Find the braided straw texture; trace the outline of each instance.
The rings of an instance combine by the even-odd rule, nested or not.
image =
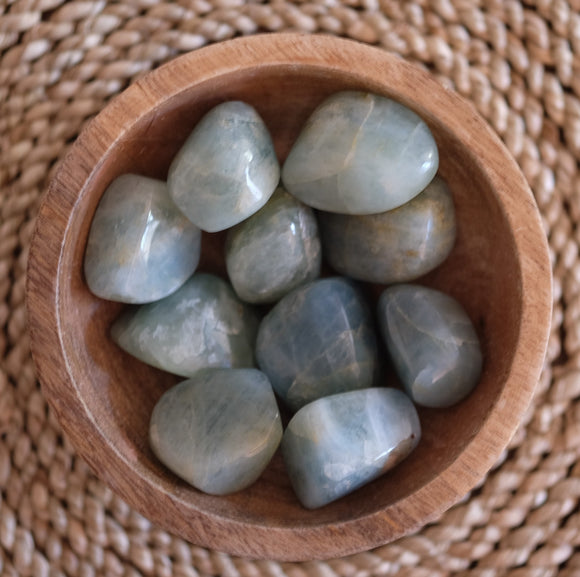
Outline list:
[[[297,0],[179,0],[172,4],[146,0],[126,0],[120,3],[97,0],[0,0],[0,575],[46,577],[138,576],[311,577],[431,576],[456,575],[540,577],[580,575],[580,279],[580,32],[580,0],[475,0],[412,0]],[[237,35],[284,30],[332,33],[383,47],[429,68],[441,81],[473,102],[517,159],[535,194],[549,239],[554,273],[554,312],[546,365],[531,409],[507,451],[482,485],[435,523],[416,534],[375,550],[326,562],[295,564],[249,561],[193,546],[155,527],[118,498],[90,472],[63,435],[36,382],[28,342],[24,296],[27,252],[39,199],[55,167],[83,126],[108,100],[145,72],[181,53]]]

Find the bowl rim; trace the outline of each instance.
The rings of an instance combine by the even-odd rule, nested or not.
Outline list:
[[[470,103],[446,88],[423,69],[381,49],[337,37],[294,33],[279,33],[239,38],[212,45],[178,57],[145,75],[112,100],[83,130],[55,173],[40,206],[29,252],[26,293],[32,356],[46,397],[76,450],[96,473],[136,510],[164,528],[204,547],[242,556],[298,561],[336,557],[373,548],[417,529],[436,518],[475,487],[495,463],[508,444],[529,405],[543,365],[551,318],[551,268],[545,234],[532,193],[516,162],[495,133]],[[506,381],[514,384],[504,388],[477,434],[449,466],[416,492],[382,510],[329,526],[274,527],[265,525],[250,525],[197,509],[176,494],[170,494],[162,482],[145,476],[137,464],[130,462],[110,444],[70,377],[59,318],[59,285],[60,245],[66,237],[69,215],[87,179],[104,159],[112,145],[139,121],[138,111],[168,101],[196,83],[258,67],[277,67],[289,64],[339,72],[385,84],[396,78],[395,91],[405,93],[419,110],[434,110],[441,104],[453,112],[441,118],[462,143],[471,147],[501,200],[521,262],[522,314],[518,342]],[[85,157],[89,148],[95,164],[72,168],[81,149]],[[120,113],[127,121],[114,132],[107,128]],[[124,478],[126,470],[143,481],[137,485]],[[106,451],[94,451],[96,444],[106,447]],[[168,514],[175,523],[168,527]]]

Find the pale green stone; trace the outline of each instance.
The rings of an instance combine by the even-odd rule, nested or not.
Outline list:
[[[244,489],[257,480],[270,461],[282,438],[282,424],[274,395],[267,377],[256,369],[208,369],[198,373],[192,378],[179,384],[165,393],[155,407],[150,422],[149,438],[152,449],[159,460],[182,479],[204,492],[217,495],[224,495]]]
[[[304,407],[294,415],[285,431],[281,446],[284,461],[293,487],[301,503],[309,509],[321,507],[348,494],[385,473],[406,458],[419,442],[421,435],[420,421],[415,408],[407,396],[399,390],[388,388],[371,388],[362,390],[347,392],[319,399]]]
[[[265,206],[258,212],[228,232],[226,247],[226,262],[228,274],[236,293],[242,300],[252,303],[268,303],[276,301],[296,287],[318,277],[320,273],[321,259],[321,250],[316,219],[311,209],[295,199],[280,187]]]
[[[196,273],[177,291],[163,300],[128,310],[114,323],[111,332],[113,340],[123,349],[147,364],[181,376],[192,376],[200,369],[214,367],[241,368],[254,366],[254,349],[258,320],[254,311],[239,300],[228,283],[218,277],[204,273]]]
[[[171,196],[176,204],[189,219],[204,231],[215,232],[229,228],[242,221],[260,209],[269,199],[279,182],[280,169],[271,138],[265,124],[254,108],[242,102],[232,101],[216,106],[202,118],[174,159],[169,170],[168,185]]]
[[[477,384],[481,374],[483,360],[480,343],[473,325],[460,303],[448,295],[436,290],[417,285],[397,285],[384,290],[378,302],[378,318],[381,331],[397,373],[410,397],[418,404],[429,407],[440,408],[451,406],[468,396]]]
[[[345,215],[321,212],[319,217],[324,253],[329,264],[339,273],[358,280],[386,284],[406,282],[416,279],[437,267],[447,258],[454,245],[456,234],[455,210],[451,193],[443,180],[436,176],[424,191],[407,203],[396,209],[375,215]]]
[[[378,95],[347,91],[335,94],[322,103],[311,115],[290,152],[282,170],[282,180],[287,190],[309,206],[325,211],[349,214],[373,214],[393,209],[407,202],[422,191],[436,174],[438,166],[438,153],[435,141],[426,123],[414,112],[397,102]]]
[[[88,238],[84,262],[85,277],[90,290],[99,297],[110,300],[138,304],[155,301],[167,296],[179,288],[193,273],[199,263],[201,243],[201,231],[181,213],[170,198],[164,182],[133,174],[125,174],[115,179],[103,194],[94,216]]]
[[[256,343],[256,358],[259,366],[268,376],[276,393],[290,409],[295,411],[306,404],[324,396],[372,386],[378,373],[378,351],[372,317],[362,294],[351,280],[341,278],[326,278],[301,286],[285,296],[277,303],[261,322]]]

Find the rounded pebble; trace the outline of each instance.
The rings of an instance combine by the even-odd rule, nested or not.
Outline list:
[[[448,257],[455,243],[456,232],[455,211],[452,196],[444,181],[436,176],[420,194],[399,208],[379,214],[362,216],[337,214],[321,212],[319,216],[324,255],[331,267],[340,274],[359,280],[383,284],[389,284],[412,281],[436,268]]]
[[[419,405],[436,408],[449,407],[467,397],[478,383],[481,373],[483,360],[480,343],[473,325],[462,306],[450,296],[436,290],[417,285],[399,285],[387,288],[381,295],[378,305],[378,317],[380,329],[397,373],[410,397]]]
[[[282,424],[275,398],[267,377],[256,369],[206,369],[167,391],[155,406],[150,423],[149,435],[151,447],[156,455],[170,470],[195,487],[207,493],[222,496],[245,488],[257,480],[270,461],[282,438]]]
[[[254,366],[254,347],[258,324],[258,318],[253,310],[239,300],[228,283],[219,277],[205,273],[197,273],[176,292],[163,300],[131,309],[122,314],[112,326],[111,333],[113,340],[127,352],[148,364],[175,374],[187,377],[193,375],[200,369],[213,367],[242,368]]]
[[[333,94],[315,110],[302,129],[283,166],[282,180],[286,189],[307,205],[324,211],[348,214],[376,214],[401,206],[422,191],[432,179],[437,171],[439,161],[437,145],[426,123],[415,113],[400,103],[376,94],[346,91]]]
[[[279,301],[261,322],[256,343],[256,358],[259,366],[268,376],[275,391],[290,409],[295,411],[307,403],[324,396],[372,386],[378,372],[378,352],[372,317],[361,293],[350,280],[342,278],[328,278],[314,281],[291,292]]]
[[[254,108],[242,102],[232,101],[216,106],[201,119],[174,159],[169,170],[168,183],[169,191],[174,201],[183,213],[202,230],[209,232],[221,231],[237,224],[255,213],[268,201],[278,184],[280,175],[280,168],[270,135],[263,121]]]
[[[320,274],[321,258],[321,248],[316,219],[311,209],[298,201],[280,187],[267,204],[258,212],[243,222],[228,231],[226,246],[226,264],[229,277],[238,296],[243,300],[250,303],[270,303],[276,301],[296,287],[317,278]]]
[[[294,489],[301,503],[309,509],[321,507],[348,494],[385,473],[407,457],[420,441],[421,428],[417,411],[407,396],[400,391],[392,388],[370,388],[357,391],[353,391],[322,398],[304,407],[294,415],[285,431],[281,446],[284,460]]]
[[[170,199],[165,182],[133,174],[125,174],[115,179],[103,194],[94,216],[88,238],[84,264],[85,277],[90,290],[100,298],[127,303],[140,304],[156,301],[174,292],[193,274],[199,262],[201,246],[201,231],[184,216]]]

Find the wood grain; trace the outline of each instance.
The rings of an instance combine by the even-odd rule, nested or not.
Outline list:
[[[199,545],[237,555],[289,560],[330,558],[372,548],[417,529],[455,503],[480,481],[507,445],[529,403],[542,366],[550,321],[551,283],[547,246],[534,200],[519,169],[497,137],[469,104],[438,84],[429,74],[375,48],[330,37],[281,34],[238,39],[209,47],[176,59],[146,76],[110,104],[80,136],[54,178],[41,207],[30,252],[27,293],[32,351],[41,383],[64,428],[82,458],[133,507],[158,524]],[[89,226],[99,199],[112,178],[129,171],[163,179],[172,158],[199,118],[217,103],[237,98],[255,106],[271,131],[282,162],[306,117],[323,98],[341,89],[366,90],[389,96],[411,107],[429,123],[440,148],[440,173],[447,179],[455,201],[459,226],[457,245],[447,262],[422,281],[446,291],[462,302],[476,326],[483,343],[485,362],[482,379],[475,392],[458,406],[445,410],[421,410],[423,438],[413,455],[392,472],[342,500],[312,512],[302,508],[293,494],[278,454],[258,483],[235,495],[220,498],[200,493],[166,471],[155,459],[147,444],[148,417],[159,396],[178,379],[146,366],[120,351],[109,339],[108,330],[121,306],[94,298],[83,279],[82,264]],[[202,268],[223,274],[222,234],[204,234]]]

